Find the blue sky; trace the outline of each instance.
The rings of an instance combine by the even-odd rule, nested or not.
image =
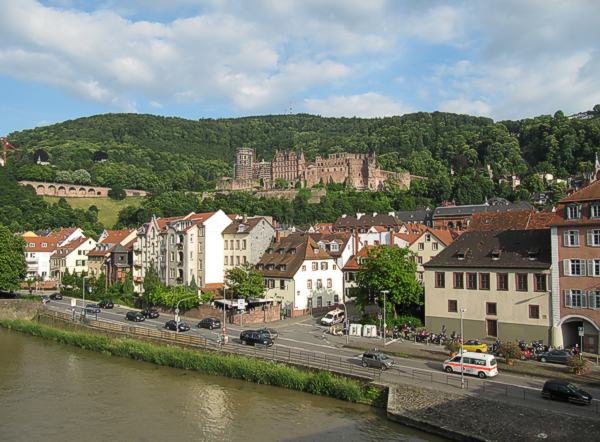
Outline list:
[[[422,1],[384,0],[92,0],[0,0],[0,134],[95,114],[111,112],[138,112],[195,119],[306,112],[321,115],[375,117],[436,110],[487,116],[497,119],[515,119],[563,110],[567,114],[588,110],[600,102],[600,25],[600,2],[590,0]]]

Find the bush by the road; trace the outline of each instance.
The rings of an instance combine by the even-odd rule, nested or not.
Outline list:
[[[241,356],[221,354],[188,349],[175,346],[160,345],[127,338],[114,338],[102,335],[73,331],[67,331],[26,320],[0,320],[0,326],[10,329],[85,349],[181,369],[192,370],[205,374],[224,376],[248,381],[260,384],[272,385],[353,402],[359,402],[377,406],[383,401],[382,391],[353,379],[335,375],[325,371],[306,371],[279,363]]]

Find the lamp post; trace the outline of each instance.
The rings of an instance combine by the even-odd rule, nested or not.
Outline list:
[[[84,312],[84,316],[86,316],[85,313],[85,280],[88,279],[88,276],[83,276],[82,279],[82,293],[83,297],[82,304],[82,311]]]
[[[175,310],[176,334],[177,333],[179,333],[180,316],[179,315],[179,306],[181,302],[189,300],[195,298],[195,297],[200,298],[200,294],[195,296],[191,296],[184,298],[181,299],[177,302]]]
[[[460,308],[460,346],[461,356],[460,360],[461,374],[461,389],[464,389],[464,376],[463,355],[463,344],[464,340],[463,335],[463,314],[467,311],[466,308]]]
[[[384,298],[383,305],[383,323],[382,330],[383,344],[385,347],[385,343],[386,323],[386,297],[388,293],[389,295],[389,290],[382,290],[381,293],[382,293]]]
[[[349,326],[349,322],[347,312],[347,308],[345,302],[341,302],[344,307],[344,321],[346,325],[346,344],[350,343],[349,342],[349,330],[350,332]]]

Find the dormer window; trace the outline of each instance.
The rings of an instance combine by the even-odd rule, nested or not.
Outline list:
[[[43,242],[42,241],[41,245],[43,248],[47,247],[47,243]]]
[[[278,266],[278,270],[283,271],[285,271],[287,267],[285,264],[281,264]]]
[[[273,249],[270,247],[266,249],[266,253],[270,254],[273,253]]]
[[[36,245],[32,242],[30,242],[29,245],[29,247],[33,247]]]
[[[581,218],[581,206],[576,204],[571,204],[566,207],[566,211],[567,219],[572,220]]]
[[[425,240],[426,242],[430,242],[431,240],[431,234],[426,234],[425,236]]]
[[[591,204],[590,209],[590,218],[600,218],[600,202],[595,202]]]
[[[467,256],[469,250],[467,247],[466,249],[462,249],[458,251],[456,255],[459,261],[460,260],[464,260]]]
[[[313,251],[314,254],[318,254],[319,252],[319,248],[314,248]]]
[[[264,265],[259,263],[259,265],[258,263],[256,267],[257,269],[258,270],[262,270],[264,267]]]
[[[267,264],[266,269],[269,270],[273,270],[274,268],[274,264]]]
[[[289,254],[296,254],[296,249],[294,248],[290,249],[286,252]]]
[[[493,249],[491,252],[492,261],[493,260],[499,260],[501,255],[501,250],[499,249]]]
[[[536,249],[532,249],[528,250],[527,255],[529,260],[532,261],[536,260],[537,259],[540,252],[540,249],[538,248],[534,248]]]
[[[339,251],[339,246],[336,242],[332,242],[330,245],[330,251],[335,252]]]
[[[279,248],[277,251],[277,253],[282,254],[286,253],[285,252],[285,249],[283,248]]]

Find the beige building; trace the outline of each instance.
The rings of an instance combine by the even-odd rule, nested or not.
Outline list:
[[[50,256],[50,271],[53,279],[61,280],[63,274],[68,270],[70,274],[80,274],[88,272],[88,253],[96,247],[96,241],[90,238],[80,237],[63,245],[58,246],[54,253]]]
[[[246,264],[256,264],[275,237],[275,229],[266,217],[238,217],[223,231],[223,237],[224,253],[223,262],[225,271]]]
[[[551,304],[549,288],[551,266],[549,229],[533,230],[488,231],[466,232],[425,266],[425,313],[426,327],[436,333],[445,325],[448,330],[459,332],[461,309],[465,309],[463,317],[465,339],[480,338],[498,338],[505,341],[517,339],[549,341],[551,326]]]

